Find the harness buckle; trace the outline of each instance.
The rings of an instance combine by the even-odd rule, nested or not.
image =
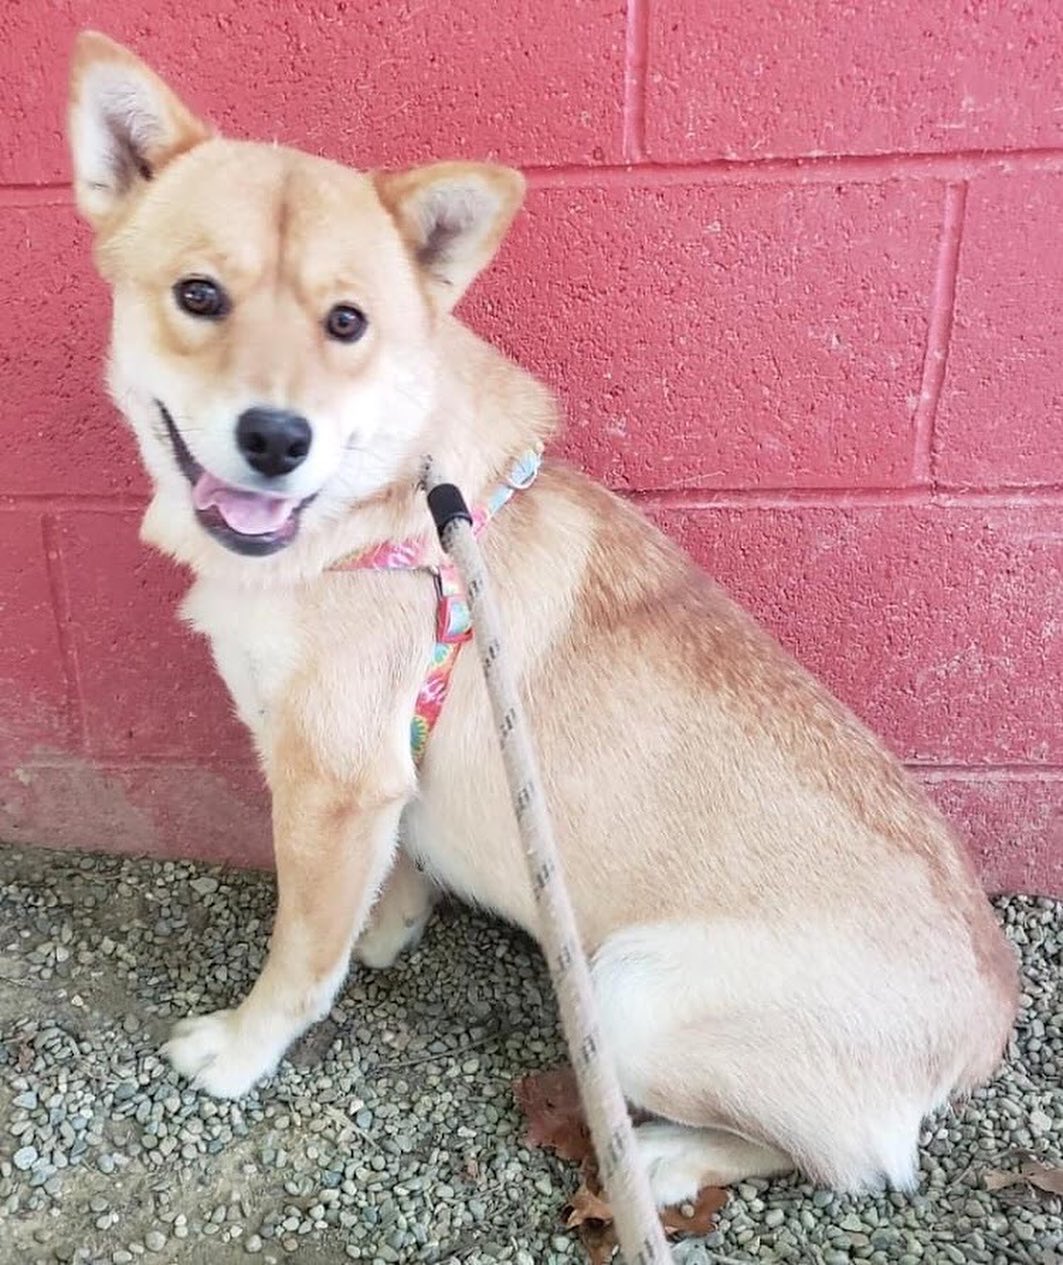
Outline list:
[[[436,644],[451,645],[462,644],[471,639],[473,630],[471,616],[466,598],[462,592],[446,582],[441,571],[434,571],[434,579],[437,599],[436,618]]]

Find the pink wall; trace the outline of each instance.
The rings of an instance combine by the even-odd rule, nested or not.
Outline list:
[[[99,386],[107,297],[90,272],[87,235],[72,215],[62,132],[66,56],[74,29],[91,24],[132,43],[232,134],[282,138],[359,165],[402,164],[432,156],[496,157],[526,168],[529,204],[496,268],[467,301],[467,318],[559,388],[570,416],[566,454],[635,499],[712,569],[906,758],[972,840],[989,886],[1063,891],[1063,42],[1056,0],[808,0],[538,0],[534,1],[229,0],[179,5],[170,0],[9,0],[0,14],[0,253],[8,283],[1,313],[5,450],[0,492],[0,838],[248,860],[268,857],[265,811],[248,745],[200,646],[177,628],[172,609],[185,578],[136,543],[144,486],[129,442]]]

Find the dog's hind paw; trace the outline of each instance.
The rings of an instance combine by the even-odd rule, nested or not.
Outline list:
[[[222,1010],[210,1014],[189,1018],[177,1024],[169,1041],[163,1046],[162,1053],[176,1070],[191,1081],[193,1085],[214,1097],[233,1099],[242,1097],[259,1081],[274,1069],[278,1057],[241,1031],[238,1011]]]
[[[366,930],[358,940],[354,950],[354,957],[364,965],[377,970],[389,968],[406,951],[413,948],[420,940],[427,925],[431,913],[431,909],[419,916],[407,919],[393,918],[376,920]]]

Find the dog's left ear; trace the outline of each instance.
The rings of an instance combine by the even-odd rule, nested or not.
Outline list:
[[[478,273],[491,260],[523,200],[525,180],[519,171],[497,165],[453,162],[435,164],[398,173],[376,173],[374,179],[378,195],[396,221],[415,260],[423,271],[434,299],[444,311],[453,308]]]
[[[69,139],[74,166],[76,203],[82,215],[98,228],[130,201],[163,166],[212,135],[210,126],[198,119],[145,63],[129,50],[95,31],[82,31],[75,42],[70,84]]]

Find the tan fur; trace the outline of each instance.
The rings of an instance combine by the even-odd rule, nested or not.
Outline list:
[[[518,173],[464,163],[372,177],[287,149],[217,139],[132,55],[96,35],[82,36],[75,55],[71,125],[80,205],[97,230],[97,260],[115,295],[110,389],[134,427],[156,488],[144,536],[197,573],[184,613],[208,637],[241,716],[251,728],[272,789],[280,902],[272,949],[259,983],[234,1011],[187,1021],[167,1048],[174,1063],[214,1093],[239,1095],[272,1069],[290,1041],[329,1006],[359,934],[363,960],[380,966],[422,931],[432,895],[410,857],[442,885],[536,932],[537,926],[477,660],[466,652],[420,772],[409,757],[408,724],[433,637],[434,597],[426,575],[327,571],[349,551],[431,532],[415,476],[426,451],[477,500],[525,447],[553,431],[554,405],[544,388],[456,322],[449,310],[495,250],[522,196]],[[1017,1000],[1014,962],[960,846],[917,788],[865,728],[629,506],[575,472],[549,461],[534,488],[518,496],[493,523],[484,542],[544,763],[549,799],[603,1014],[628,1097],[665,1119],[639,1135],[659,1199],[687,1196],[701,1181],[775,1172],[793,1163],[840,1187],[912,1180],[915,1137],[924,1114],[991,1074],[1009,1032]],[[197,461],[232,484],[248,476],[232,440],[235,416],[257,403],[297,409],[315,428],[311,457],[290,478],[294,496],[314,494],[294,544],[268,558],[237,557],[200,529],[154,401],[165,400]],[[233,300],[225,321],[198,324],[175,307],[170,287],[190,273],[221,279]],[[322,314],[337,301],[356,301],[371,321],[362,343],[342,347],[323,335]],[[120,162],[92,144],[117,129]],[[395,878],[368,915],[390,868]]]

